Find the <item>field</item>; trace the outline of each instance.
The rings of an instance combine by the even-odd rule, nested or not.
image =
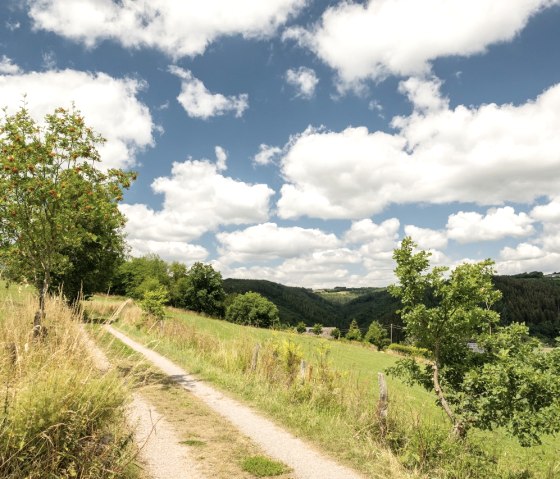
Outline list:
[[[380,425],[375,413],[377,397],[376,373],[395,363],[397,357],[359,345],[282,332],[245,327],[176,310],[170,310],[164,326],[144,324],[137,309],[132,306],[125,310],[123,319],[116,326],[132,337],[147,344],[203,378],[249,402],[298,434],[310,439],[342,461],[352,464],[372,477],[483,477],[518,478],[527,477],[550,478],[560,476],[560,440],[546,437],[542,445],[524,449],[498,431],[493,433],[474,433],[467,445],[459,445],[447,437],[448,426],[442,413],[435,405],[432,396],[420,388],[411,388],[389,377],[390,413],[388,431],[382,439],[379,435]],[[89,304],[93,314],[108,315],[122,300],[110,298],[97,298]],[[252,373],[250,364],[256,344],[261,344],[258,367]],[[299,381],[299,365],[302,358],[309,366],[306,379]]]

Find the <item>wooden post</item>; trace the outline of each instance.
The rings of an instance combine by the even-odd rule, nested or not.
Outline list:
[[[387,430],[388,401],[388,394],[386,381],[383,373],[379,372],[378,375],[379,395],[379,399],[377,407],[377,415],[379,420],[382,437],[385,437]]]
[[[302,358],[300,365],[300,378],[302,383],[304,383],[305,382],[307,366],[306,362]]]
[[[251,363],[251,372],[255,372],[256,370],[257,365],[258,361],[258,357],[260,348],[260,344],[256,344],[254,348]]]

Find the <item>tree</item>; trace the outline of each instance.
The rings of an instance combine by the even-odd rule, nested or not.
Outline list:
[[[504,427],[526,445],[539,439],[537,435],[556,432],[560,429],[560,403],[558,392],[560,388],[560,355],[557,351],[547,356],[529,337],[525,326],[513,325],[498,329],[499,314],[489,308],[501,297],[492,285],[493,261],[487,260],[473,264],[462,264],[446,276],[448,268],[436,267],[429,271],[429,253],[424,251],[415,252],[416,244],[407,236],[393,255],[397,263],[395,272],[400,284],[390,287],[391,293],[400,298],[403,306],[400,312],[409,336],[418,347],[427,348],[431,354],[431,362],[418,364],[414,359],[402,359],[390,371],[435,392],[438,402],[449,418],[456,436],[463,437],[471,426],[486,429]]]
[[[141,299],[145,291],[155,289],[159,285],[170,288],[170,277],[168,265],[165,261],[155,254],[150,254],[137,258],[130,258],[120,266],[114,280],[113,293],[122,294],[137,299]]]
[[[382,350],[386,348],[390,343],[388,336],[387,330],[377,321],[372,321],[365,335],[364,340],[376,346],[378,350]]]
[[[193,311],[200,312],[213,316],[222,317],[224,314],[224,302],[226,295],[223,286],[223,282],[221,273],[214,270],[211,265],[205,265],[199,262],[195,262],[189,270],[183,284],[183,289],[180,296],[183,307]]]
[[[53,284],[54,277],[59,282],[73,271],[77,271],[75,263],[80,251],[92,253],[88,260],[95,262],[101,256],[93,253],[97,248],[97,253],[110,243],[117,254],[123,243],[119,239],[125,219],[116,206],[122,198],[122,190],[129,187],[135,175],[116,169],[102,171],[95,166],[101,161],[96,146],[105,141],[85,125],[84,119],[75,109],[67,110],[60,108],[45,116],[44,125],[38,125],[31,117],[27,109],[23,107],[12,116],[5,111],[0,127],[0,260],[11,279],[27,280],[35,285],[39,292],[39,309],[34,320],[34,335],[40,334],[45,311],[45,298]]]
[[[260,327],[272,327],[279,323],[279,317],[278,308],[270,301],[259,294],[254,292],[248,292],[244,294],[237,295],[229,306],[226,313],[226,320],[232,322],[239,324]]]
[[[322,334],[323,330],[323,325],[320,323],[315,323],[311,330],[312,333],[318,336]]]
[[[341,336],[341,332],[339,328],[336,327],[331,330],[330,335],[332,338],[338,340]]]
[[[295,328],[297,332],[297,333],[301,334],[306,332],[306,325],[303,321],[299,321],[301,322],[298,322]]]
[[[354,318],[350,324],[348,332],[346,334],[346,339],[351,340],[359,341],[362,339],[362,335],[357,322]]]
[[[162,321],[165,317],[165,305],[169,298],[169,292],[162,286],[160,286],[155,289],[145,291],[140,302],[140,307],[146,315],[158,321]]]

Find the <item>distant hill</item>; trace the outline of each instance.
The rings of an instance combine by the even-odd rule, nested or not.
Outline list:
[[[287,286],[263,280],[226,279],[223,284],[227,293],[244,293],[248,291],[257,292],[272,301],[279,309],[281,320],[284,324],[294,325],[301,321],[310,326],[316,323],[340,328],[343,332],[347,330],[351,320],[356,319],[361,329],[365,331],[374,319],[387,326],[394,324],[395,339],[400,339],[402,322],[396,312],[399,308],[399,301],[391,296],[385,288],[352,288],[340,287],[315,291],[309,289]],[[501,314],[502,325],[514,322],[523,322],[527,324],[532,334],[550,342],[560,335],[560,278],[553,275],[546,276],[538,272],[510,276],[496,276],[493,281],[504,297],[494,308]]]

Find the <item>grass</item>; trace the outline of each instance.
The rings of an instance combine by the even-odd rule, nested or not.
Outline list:
[[[116,339],[97,325],[90,325],[88,330],[97,343],[108,356],[112,364],[131,385],[136,393],[142,396],[160,412],[173,427],[179,438],[179,442],[187,446],[201,473],[206,477],[217,479],[250,479],[254,476],[242,469],[241,463],[244,458],[252,456],[263,455],[263,451],[249,439],[200,400],[190,394],[145,361],[144,357]],[[278,479],[288,479],[290,474],[282,474]]]
[[[32,289],[13,285],[8,288],[0,283],[0,383],[2,387],[0,418],[0,477],[8,479],[70,478],[77,477],[85,479],[103,478],[128,479],[138,477],[138,469],[133,465],[134,453],[130,432],[125,424],[125,408],[128,392],[116,374],[101,375],[84,352],[85,346],[77,312],[71,310],[59,300],[48,300],[45,324],[48,334],[40,339],[33,339],[31,327],[37,301]]]
[[[275,461],[263,456],[253,456],[244,459],[241,464],[242,469],[257,477],[265,477],[278,476],[283,474],[288,471],[281,462]]]
[[[116,325],[124,332],[155,349],[195,373],[250,403],[299,435],[306,437],[342,461],[352,465],[372,477],[512,478],[517,477],[553,478],[560,474],[559,456],[560,448],[558,439],[546,438],[542,446],[524,449],[498,431],[491,433],[476,433],[465,446],[448,438],[448,426],[442,413],[434,404],[432,396],[420,388],[410,388],[389,378],[390,407],[389,430],[385,438],[380,438],[378,420],[375,413],[377,394],[376,377],[378,372],[395,363],[395,357],[363,346],[288,333],[244,327],[172,309],[162,331],[144,324],[138,309],[131,305],[124,313],[127,318]],[[250,370],[254,345],[261,344],[258,366],[254,372]],[[303,357],[310,366],[303,381],[299,377],[299,361]]]

